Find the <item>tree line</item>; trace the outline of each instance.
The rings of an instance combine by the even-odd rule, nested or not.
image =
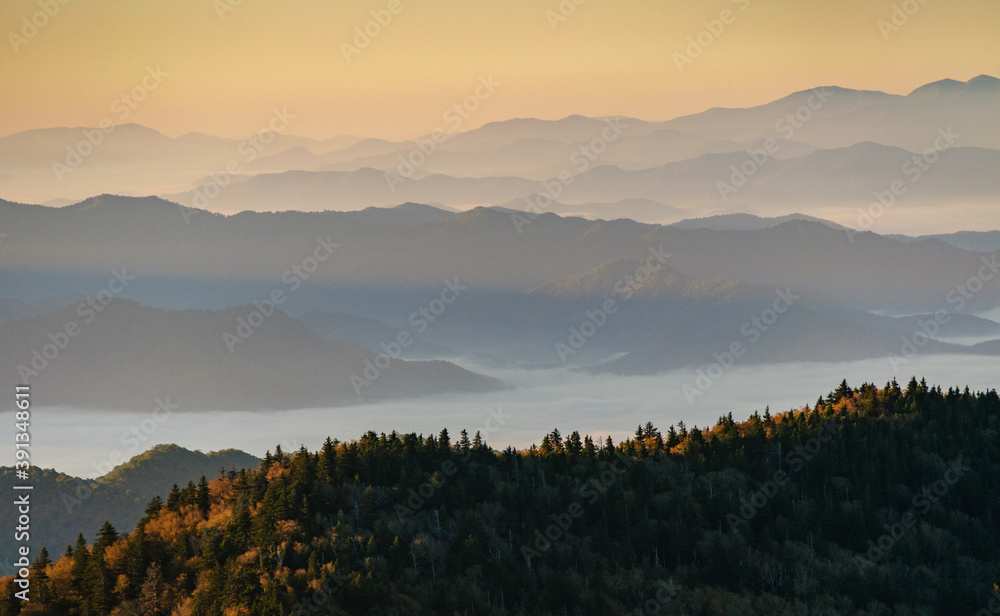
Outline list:
[[[495,450],[479,435],[368,433],[353,441],[326,440],[319,451],[269,451],[258,469],[224,471],[152,499],[137,526],[126,534],[105,523],[90,542],[82,535],[57,558],[43,550],[30,568],[31,602],[18,601],[12,577],[0,581],[0,614],[264,616],[299,614],[869,614],[974,614],[987,607],[1000,581],[1000,450],[1000,399],[995,391],[943,390],[912,378],[907,385],[842,384],[811,406],[773,414],[767,408],[737,422],[731,412],[702,428],[679,422],[662,431],[649,421],[621,442],[554,429],[529,448]]]

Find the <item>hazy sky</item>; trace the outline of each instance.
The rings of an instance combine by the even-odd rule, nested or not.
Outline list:
[[[145,100],[130,104],[124,121],[141,123],[175,137],[191,130],[238,138],[265,128],[273,107],[284,107],[297,116],[289,132],[318,138],[346,134],[405,139],[444,126],[443,112],[475,93],[481,76],[501,84],[467,118],[461,130],[512,117],[560,118],[573,113],[665,119],[715,106],[750,106],[820,84],[905,93],[926,82],[948,77],[965,80],[983,73],[1000,76],[1000,47],[997,43],[1000,1],[986,0],[575,0],[506,0],[499,2],[468,0],[3,0],[0,27],[5,39],[0,55],[0,136],[31,128],[96,125],[105,118],[119,124],[124,109],[118,97],[135,89]],[[680,71],[675,53],[688,53],[688,37],[696,37],[726,10],[729,23],[712,23],[718,35],[700,35],[710,45]],[[345,49],[366,26],[375,34],[358,53]],[[149,67],[167,74],[148,92],[141,85]],[[897,29],[880,28],[879,20],[891,25],[895,6]],[[373,10],[386,24],[374,22]]]

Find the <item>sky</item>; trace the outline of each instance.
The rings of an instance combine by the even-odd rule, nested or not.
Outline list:
[[[716,106],[743,107],[763,103],[797,91],[824,84],[901,93],[942,78],[966,80],[982,73],[1000,76],[1000,46],[996,42],[1000,3],[993,0],[662,0],[344,0],[4,0],[0,20],[0,135],[53,126],[96,126],[103,120],[141,123],[173,137],[193,131],[238,139],[265,128],[276,107],[296,115],[295,133],[320,139],[346,134],[403,140],[447,125],[443,116],[457,104],[475,108],[463,115],[462,131],[513,117],[556,119],[573,114],[593,116],[622,115],[660,121]],[[473,101],[482,79],[494,84]]]

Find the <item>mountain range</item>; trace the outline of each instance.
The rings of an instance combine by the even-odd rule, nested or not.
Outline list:
[[[36,383],[44,405],[141,410],[167,394],[188,410],[322,408],[418,396],[501,391],[507,384],[484,374],[491,366],[564,368],[629,375],[711,367],[729,352],[742,363],[845,361],[912,354],[998,354],[999,285],[1000,222],[1000,80],[984,75],[967,81],[939,80],[904,95],[829,86],[812,88],[745,110],[716,108],[662,122],[619,117],[516,118],[450,134],[435,133],[404,142],[351,136],[320,140],[267,131],[242,141],[192,133],[172,138],[140,125],[41,129],[0,137],[0,244],[0,382]]]
[[[169,311],[148,307],[127,299],[115,298],[103,306],[98,301],[81,303],[38,317],[0,322],[0,339],[6,352],[0,359],[0,373],[9,379],[38,386],[39,404],[136,410],[152,406],[157,398],[169,397],[182,409],[278,409],[332,406],[382,399],[456,391],[477,392],[496,390],[501,384],[443,361],[408,362],[394,357],[382,364],[374,352],[349,341],[325,339],[279,310],[260,305],[242,306],[214,312],[203,310]],[[396,343],[395,336],[385,343]]]
[[[668,226],[542,214],[534,218],[501,207],[455,212],[416,203],[350,212],[246,212],[227,216],[180,206],[154,197],[140,199],[105,195],[60,208],[0,202],[0,227],[7,229],[0,280],[10,299],[0,303],[0,340],[7,351],[0,360],[0,379],[36,384],[45,404],[142,410],[166,394],[187,410],[280,409],[335,406],[436,394],[497,391],[506,384],[470,370],[463,357],[518,367],[569,367],[619,374],[652,374],[678,368],[705,368],[738,346],[740,364],[853,360],[920,353],[997,355],[998,323],[975,315],[1000,306],[1000,289],[994,283],[998,253],[962,249],[967,237],[896,238],[854,231],[803,214],[771,219],[740,214],[691,220]],[[955,339],[984,343],[972,346],[956,344]]]
[[[353,305],[344,292],[325,299],[314,297],[350,285],[410,298],[401,304],[370,306],[372,317],[398,325],[441,290],[446,279],[469,287],[463,296],[508,292],[524,293],[563,277],[583,273],[617,259],[640,259],[653,247],[671,253],[669,267],[696,280],[723,278],[766,287],[784,287],[834,297],[856,309],[914,313],[958,307],[948,296],[971,278],[989,274],[994,252],[976,253],[934,237],[903,241],[869,232],[852,234],[827,223],[798,218],[763,228],[724,230],[649,225],[628,220],[596,221],[545,214],[532,218],[488,207],[464,212],[440,211],[419,224],[398,224],[398,220],[410,220],[415,206],[405,206],[394,216],[384,211],[375,218],[340,212],[244,212],[230,217],[188,209],[160,199],[100,196],[61,209],[0,202],[0,228],[7,230],[0,271],[7,290],[46,297],[72,291],[88,297],[107,284],[112,271],[127,270],[138,278],[123,295],[165,307],[227,307],[264,299],[276,288],[287,292],[292,317],[314,309],[363,314],[357,307],[347,310],[328,304]],[[975,312],[996,308],[1000,294],[997,285],[986,284],[963,301],[961,310]],[[301,268],[316,252],[329,257],[305,273]],[[170,286],[185,288],[185,293],[155,293]]]
[[[94,128],[60,128],[33,130],[0,138],[0,195],[18,201],[64,205],[98,194],[160,195],[178,203],[216,212],[295,210],[352,210],[411,201],[462,209],[494,205],[608,219],[626,217],[643,222],[664,223],[734,211],[779,217],[797,211],[853,227],[869,228],[874,223],[857,214],[898,181],[903,189],[885,214],[897,229],[926,234],[943,227],[969,228],[973,221],[1000,224],[993,206],[1000,196],[995,170],[1000,159],[1000,80],[983,74],[968,81],[941,80],[900,95],[830,86],[801,91],[759,106],[736,109],[715,108],[666,121],[571,116],[558,120],[516,118],[449,135],[427,135],[405,142],[347,136],[321,141],[272,132],[242,141],[192,134],[171,138],[136,124],[121,125],[106,134]],[[946,207],[947,217],[931,211]]]

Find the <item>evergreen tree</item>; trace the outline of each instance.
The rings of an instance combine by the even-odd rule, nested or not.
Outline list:
[[[46,548],[42,547],[39,552],[39,554],[29,569],[29,577],[33,596],[38,601],[42,603],[50,601],[53,597],[49,585],[49,578],[47,569],[52,563]]]
[[[554,452],[557,453],[563,453],[564,450],[563,441],[560,431],[557,428],[552,430],[549,435],[550,443]]]
[[[149,565],[145,575],[145,579],[142,584],[140,597],[138,603],[140,613],[144,616],[160,616],[166,613],[164,609],[164,601],[166,590],[166,584],[163,577],[161,568],[158,563],[154,562]]]
[[[328,435],[324,441],[321,449],[319,469],[319,478],[323,481],[329,483],[335,480],[336,476],[336,449],[334,443]]]
[[[557,430],[543,436],[544,449],[492,451],[483,443],[467,464],[457,464],[431,437],[367,432],[357,442],[333,443],[316,454],[305,450],[217,482],[208,493],[211,519],[196,515],[207,481],[173,491],[173,510],[154,499],[131,535],[121,535],[107,522],[89,547],[82,534],[56,565],[43,550],[30,567],[33,595],[28,605],[16,600],[11,577],[0,583],[0,615],[165,616],[169,614],[262,616],[315,613],[459,613],[499,614],[738,613],[751,615],[829,613],[832,606],[872,614],[978,613],[992,598],[989,571],[1000,570],[1000,521],[992,494],[1000,480],[1000,443],[995,437],[1000,421],[1000,395],[953,387],[946,392],[918,380],[905,394],[865,383],[851,393],[853,404],[818,405],[822,412],[753,413],[745,422],[723,412],[714,428],[669,429],[664,446],[673,442],[671,456],[643,454],[661,451],[652,422],[617,446],[609,436],[603,445],[574,431],[563,441]],[[925,514],[912,497],[947,482],[947,489]],[[350,481],[323,481],[323,458],[336,455],[338,476],[350,467]],[[905,532],[876,557],[868,552],[900,528]],[[778,485],[774,456],[780,449],[784,478]],[[436,468],[444,482],[424,483]]]
[[[202,475],[197,486],[196,502],[199,509],[203,515],[207,515],[210,508],[210,492],[208,483],[205,476]]]
[[[173,485],[167,499],[166,507],[171,511],[175,511],[179,510],[181,503],[181,498],[179,489],[176,483]]]
[[[668,428],[668,434],[666,442],[666,446],[668,450],[675,448],[680,442],[680,438],[673,424]]]
[[[579,431],[574,430],[567,439],[565,445],[566,453],[571,457],[579,455],[583,452],[583,445]]]

